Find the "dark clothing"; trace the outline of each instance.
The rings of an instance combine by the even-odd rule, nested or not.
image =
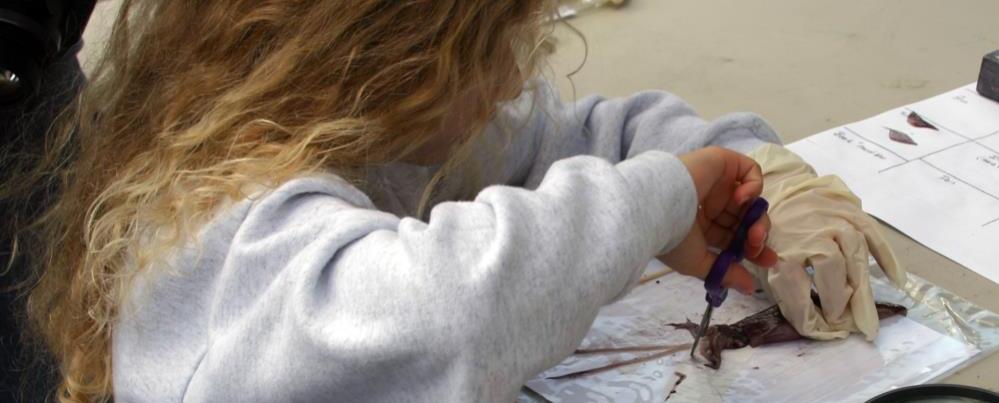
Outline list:
[[[4,182],[18,171],[17,167],[37,159],[43,151],[46,134],[55,117],[65,108],[78,93],[84,80],[76,55],[81,45],[80,40],[83,29],[97,0],[30,1],[0,0],[0,8],[24,11],[25,7],[65,7],[57,24],[63,27],[60,37],[60,52],[42,68],[40,84],[33,93],[12,103],[0,104],[0,155],[4,156],[0,163],[0,173]],[[9,270],[3,270],[10,257],[16,223],[26,222],[42,211],[47,202],[49,189],[36,188],[14,200],[0,200],[0,210],[4,215],[0,229],[0,364],[0,402],[42,402],[49,395],[56,380],[57,371],[51,361],[41,350],[22,344],[21,333],[24,315],[24,300],[20,296],[24,290],[15,289],[27,276],[29,262],[23,257],[16,259]],[[58,11],[49,9],[50,13]]]

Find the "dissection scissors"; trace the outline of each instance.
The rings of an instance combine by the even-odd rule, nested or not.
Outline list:
[[[720,252],[713,264],[704,282],[706,293],[707,308],[703,316],[692,347],[691,356],[693,357],[699,341],[704,334],[709,324],[714,309],[720,306],[727,296],[728,289],[722,286],[722,282],[731,264],[741,262],[744,257],[744,247],[749,229],[757,221],[767,212],[769,205],[765,199],[761,197],[753,201],[743,217],[727,248]]]

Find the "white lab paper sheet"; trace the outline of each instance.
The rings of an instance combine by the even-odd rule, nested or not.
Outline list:
[[[643,362],[579,376],[556,377],[605,366],[612,362],[653,355],[657,352],[576,354],[527,383],[528,387],[553,402],[738,402],[863,401],[891,388],[925,382],[945,374],[979,353],[977,348],[935,331],[904,316],[883,320],[879,336],[871,343],[856,335],[843,340],[824,342],[802,340],[759,347],[724,351],[720,370],[704,367],[703,359],[691,360],[688,348]],[[688,344],[693,338],[687,331],[672,328],[669,323],[699,320],[705,306],[703,281],[676,273],[639,286],[625,298],[603,309],[579,349],[584,350]],[[713,314],[713,324],[733,323],[773,304],[763,299],[730,292],[727,301]],[[876,295],[897,291],[878,278],[873,278]],[[657,270],[658,262],[651,262],[649,270]]]
[[[926,246],[999,284],[999,266],[996,262],[996,248],[999,243],[999,104],[977,94],[973,84],[865,120],[829,130],[788,145],[814,167],[820,175],[839,175],[863,201],[864,210],[886,222]],[[914,112],[939,130],[917,127],[907,122],[907,117]],[[904,133],[914,144],[891,140],[890,130]]]

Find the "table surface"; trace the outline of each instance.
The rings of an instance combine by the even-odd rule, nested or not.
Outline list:
[[[788,143],[832,127],[859,120],[975,81],[983,54],[999,48],[999,2],[992,0],[967,0],[953,3],[933,0],[848,0],[833,2],[713,0],[630,0],[624,8],[592,10],[568,21],[585,36],[586,43],[562,24],[557,27],[558,51],[550,60],[551,73],[566,99],[597,93],[609,96],[621,96],[645,89],[664,89],[683,97],[708,119],[731,111],[753,111],[765,117]],[[999,285],[958,265],[886,226],[887,236],[907,269],[992,311],[999,312]],[[92,65],[119,0],[101,0],[84,38],[88,43],[79,57],[86,67]],[[956,373],[945,381],[999,390],[999,353]],[[580,66],[586,53],[586,61],[570,81],[565,75]]]
[[[555,28],[558,49],[549,62],[551,73],[566,100],[595,93],[610,96],[621,96],[647,89],[663,89],[684,98],[708,119],[733,111],[753,111],[767,119],[787,144],[832,127],[856,121],[976,81],[983,55],[999,48],[999,2],[986,0],[953,2],[925,0],[849,0],[833,2],[712,0],[633,0],[621,9],[595,9],[567,21],[585,37],[586,42],[564,25]],[[884,230],[902,263],[911,272],[995,312],[999,312],[999,286],[885,225]],[[999,353],[957,372],[943,382],[965,384],[999,390]],[[579,67],[586,53],[586,61],[570,81],[565,75]]]

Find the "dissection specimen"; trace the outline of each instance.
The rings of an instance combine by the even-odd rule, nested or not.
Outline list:
[[[781,314],[778,306],[774,305],[762,311],[745,318],[731,325],[720,324],[708,327],[700,343],[699,353],[708,360],[707,367],[718,369],[721,364],[721,351],[728,349],[737,349],[747,346],[756,347],[764,345],[796,340],[803,338]],[[908,311],[904,306],[886,303],[876,303],[879,320],[898,315],[904,316]],[[669,324],[675,328],[688,330],[695,338],[699,325],[688,320],[686,323],[677,323]],[[812,299],[817,302],[819,297],[814,293]]]
[[[894,141],[905,144],[914,145],[918,145],[910,136],[900,131],[895,130],[889,128],[889,138]]]
[[[930,129],[938,131],[940,130],[937,127],[929,123],[923,119],[920,115],[913,111],[908,114],[907,118],[907,122],[914,127]]]

